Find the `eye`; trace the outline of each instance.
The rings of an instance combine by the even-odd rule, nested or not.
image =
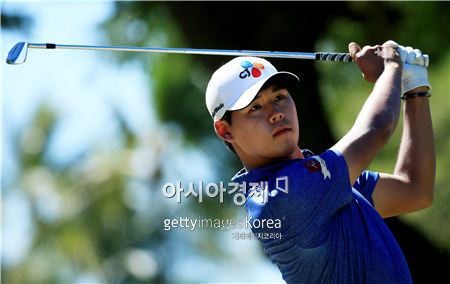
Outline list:
[[[260,106],[262,105],[257,104],[253,105],[250,109],[249,112],[253,112],[258,110],[262,107]]]
[[[282,94],[281,94],[277,96],[276,96],[275,100],[276,102],[282,100],[286,98],[286,95]]]

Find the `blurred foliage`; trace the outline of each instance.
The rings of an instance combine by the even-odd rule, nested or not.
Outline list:
[[[26,15],[5,13],[3,9],[2,8],[0,17],[1,21],[1,28],[3,29],[20,32],[29,33],[31,28],[33,24],[33,22],[32,18]]]
[[[162,143],[158,138],[146,137],[146,141],[138,141],[124,123],[120,123],[124,140],[127,141],[123,148],[115,151],[94,151],[85,158],[75,161],[66,169],[54,168],[46,159],[48,141],[52,136],[57,118],[54,112],[43,105],[37,112],[31,125],[14,138],[22,143],[12,143],[17,146],[18,160],[22,169],[20,179],[13,187],[21,188],[31,203],[31,214],[35,230],[28,256],[22,263],[3,273],[3,283],[30,283],[30,281],[44,283],[60,283],[86,275],[100,282],[136,282],[151,279],[157,282],[164,282],[165,276],[162,272],[168,264],[163,262],[165,253],[160,227],[152,225],[162,210],[158,194],[153,192],[148,193],[155,196],[148,200],[153,209],[151,216],[141,208],[136,207],[135,195],[141,192],[147,192],[148,184],[157,179],[160,165],[155,165],[154,170],[141,177],[137,176],[132,162],[138,159],[145,159],[139,163],[153,163],[157,161],[158,151]],[[155,152],[150,156],[139,157],[143,149],[151,148]],[[139,262],[146,271],[133,271]],[[121,122],[122,118],[117,116],[117,121]],[[157,242],[157,247],[151,246]]]
[[[362,45],[381,44],[391,38],[405,46],[413,46],[425,51],[429,54],[432,62],[438,62],[446,57],[446,50],[450,47],[450,42],[447,40],[450,36],[450,24],[447,18],[450,7],[450,3],[440,2],[417,2],[405,1],[379,2],[363,2],[351,1],[346,4],[349,10],[349,15],[344,15],[335,17],[328,27],[327,31],[321,35],[321,37],[317,44],[317,47],[324,47],[335,48],[339,50],[346,49],[349,42],[353,41]],[[344,83],[350,82],[344,79]],[[330,66],[331,69],[336,66]],[[341,73],[341,76],[346,75]]]
[[[199,138],[204,137],[210,125],[207,114],[204,110],[205,105],[201,103],[192,104],[191,102],[203,102],[202,90],[205,79],[201,76],[201,65],[195,63],[192,57],[183,55],[175,55],[158,54],[146,57],[146,59],[139,62],[145,62],[145,68],[154,84],[153,97],[159,119],[164,122],[175,122],[184,125],[186,142],[198,142]],[[116,12],[110,20],[104,24],[104,29],[115,32],[109,33],[111,43],[124,45],[170,47],[180,46],[183,41],[182,36],[167,11],[162,5],[150,3],[122,3],[116,3]],[[139,58],[141,60],[142,56],[131,53],[122,53],[117,57],[120,61]]]
[[[229,262],[240,268],[262,258],[262,252],[256,253],[244,245],[230,245],[231,233],[218,230],[198,230],[185,234],[181,230],[163,231],[163,219],[190,216],[197,218],[231,218],[242,213],[225,193],[225,202],[219,206],[217,199],[205,198],[203,204],[194,199],[184,200],[181,205],[161,195],[161,186],[168,181],[192,181],[192,170],[199,168],[199,158],[180,165],[176,163],[179,153],[197,153],[210,159],[211,171],[215,174],[209,179],[227,181],[240,165],[235,156],[229,152],[215,136],[203,98],[207,83],[213,69],[225,62],[226,58],[157,54],[151,56],[126,52],[112,55],[118,63],[134,60],[142,63],[150,78],[152,103],[163,126],[150,134],[138,138],[128,127],[118,111],[115,118],[121,128],[119,140],[124,142],[119,148],[104,150],[100,141],[64,169],[50,164],[46,157],[58,117],[49,107],[42,106],[26,129],[15,130],[11,143],[20,168],[19,177],[3,192],[7,197],[12,188],[19,188],[29,202],[33,227],[32,242],[25,258],[13,266],[2,265],[3,283],[58,283],[67,282],[146,283],[218,281],[211,272]],[[435,204],[430,208],[401,219],[418,228],[431,242],[441,248],[443,256],[450,249],[449,208],[450,129],[449,112],[449,48],[448,3],[428,2],[355,2],[327,3],[327,9],[323,9],[323,3],[303,2],[231,3],[171,2],[114,2],[115,11],[102,27],[112,44],[122,45],[272,50],[289,51],[345,51],[349,40],[365,44],[381,43],[388,39],[417,47],[430,55],[431,63],[429,71],[433,92],[431,99],[438,163]],[[350,128],[364,100],[371,89],[371,84],[365,83],[355,65],[340,63],[272,60],[275,65],[300,75],[304,84],[296,97],[302,129],[302,146],[317,151],[329,146]],[[400,124],[395,136],[372,165],[373,170],[389,171],[394,167],[401,129]],[[418,275],[427,274],[431,280],[436,274],[414,266],[412,270],[417,284],[422,282]],[[438,260],[422,258],[427,262],[439,268]],[[416,240],[414,232],[402,227],[403,232],[412,232],[408,238]],[[225,278],[240,281],[241,273]],[[408,255],[421,259],[422,255],[407,251]],[[187,267],[188,272],[181,273],[179,267]],[[232,256],[231,250],[238,251],[239,257]]]

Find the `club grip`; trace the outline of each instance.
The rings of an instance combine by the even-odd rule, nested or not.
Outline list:
[[[314,55],[316,55],[316,60],[333,61],[352,62],[352,57],[347,53],[332,53],[322,52],[318,52]]]

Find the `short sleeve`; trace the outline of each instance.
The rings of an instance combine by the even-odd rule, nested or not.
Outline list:
[[[368,171],[363,171],[363,172],[358,178],[353,186],[354,189],[358,191],[361,195],[363,195],[366,200],[369,201],[372,206],[374,206],[372,195],[376,185],[379,178],[379,174],[378,172]]]

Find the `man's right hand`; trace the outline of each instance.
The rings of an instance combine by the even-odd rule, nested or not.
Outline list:
[[[381,46],[380,45],[372,46],[365,46],[361,49],[357,43],[351,42],[348,46],[349,52],[351,56],[356,63],[360,69],[365,79],[370,82],[375,83],[378,78],[382,73],[386,65],[391,65],[402,68],[402,62],[400,57],[395,48],[395,46],[387,42]]]

